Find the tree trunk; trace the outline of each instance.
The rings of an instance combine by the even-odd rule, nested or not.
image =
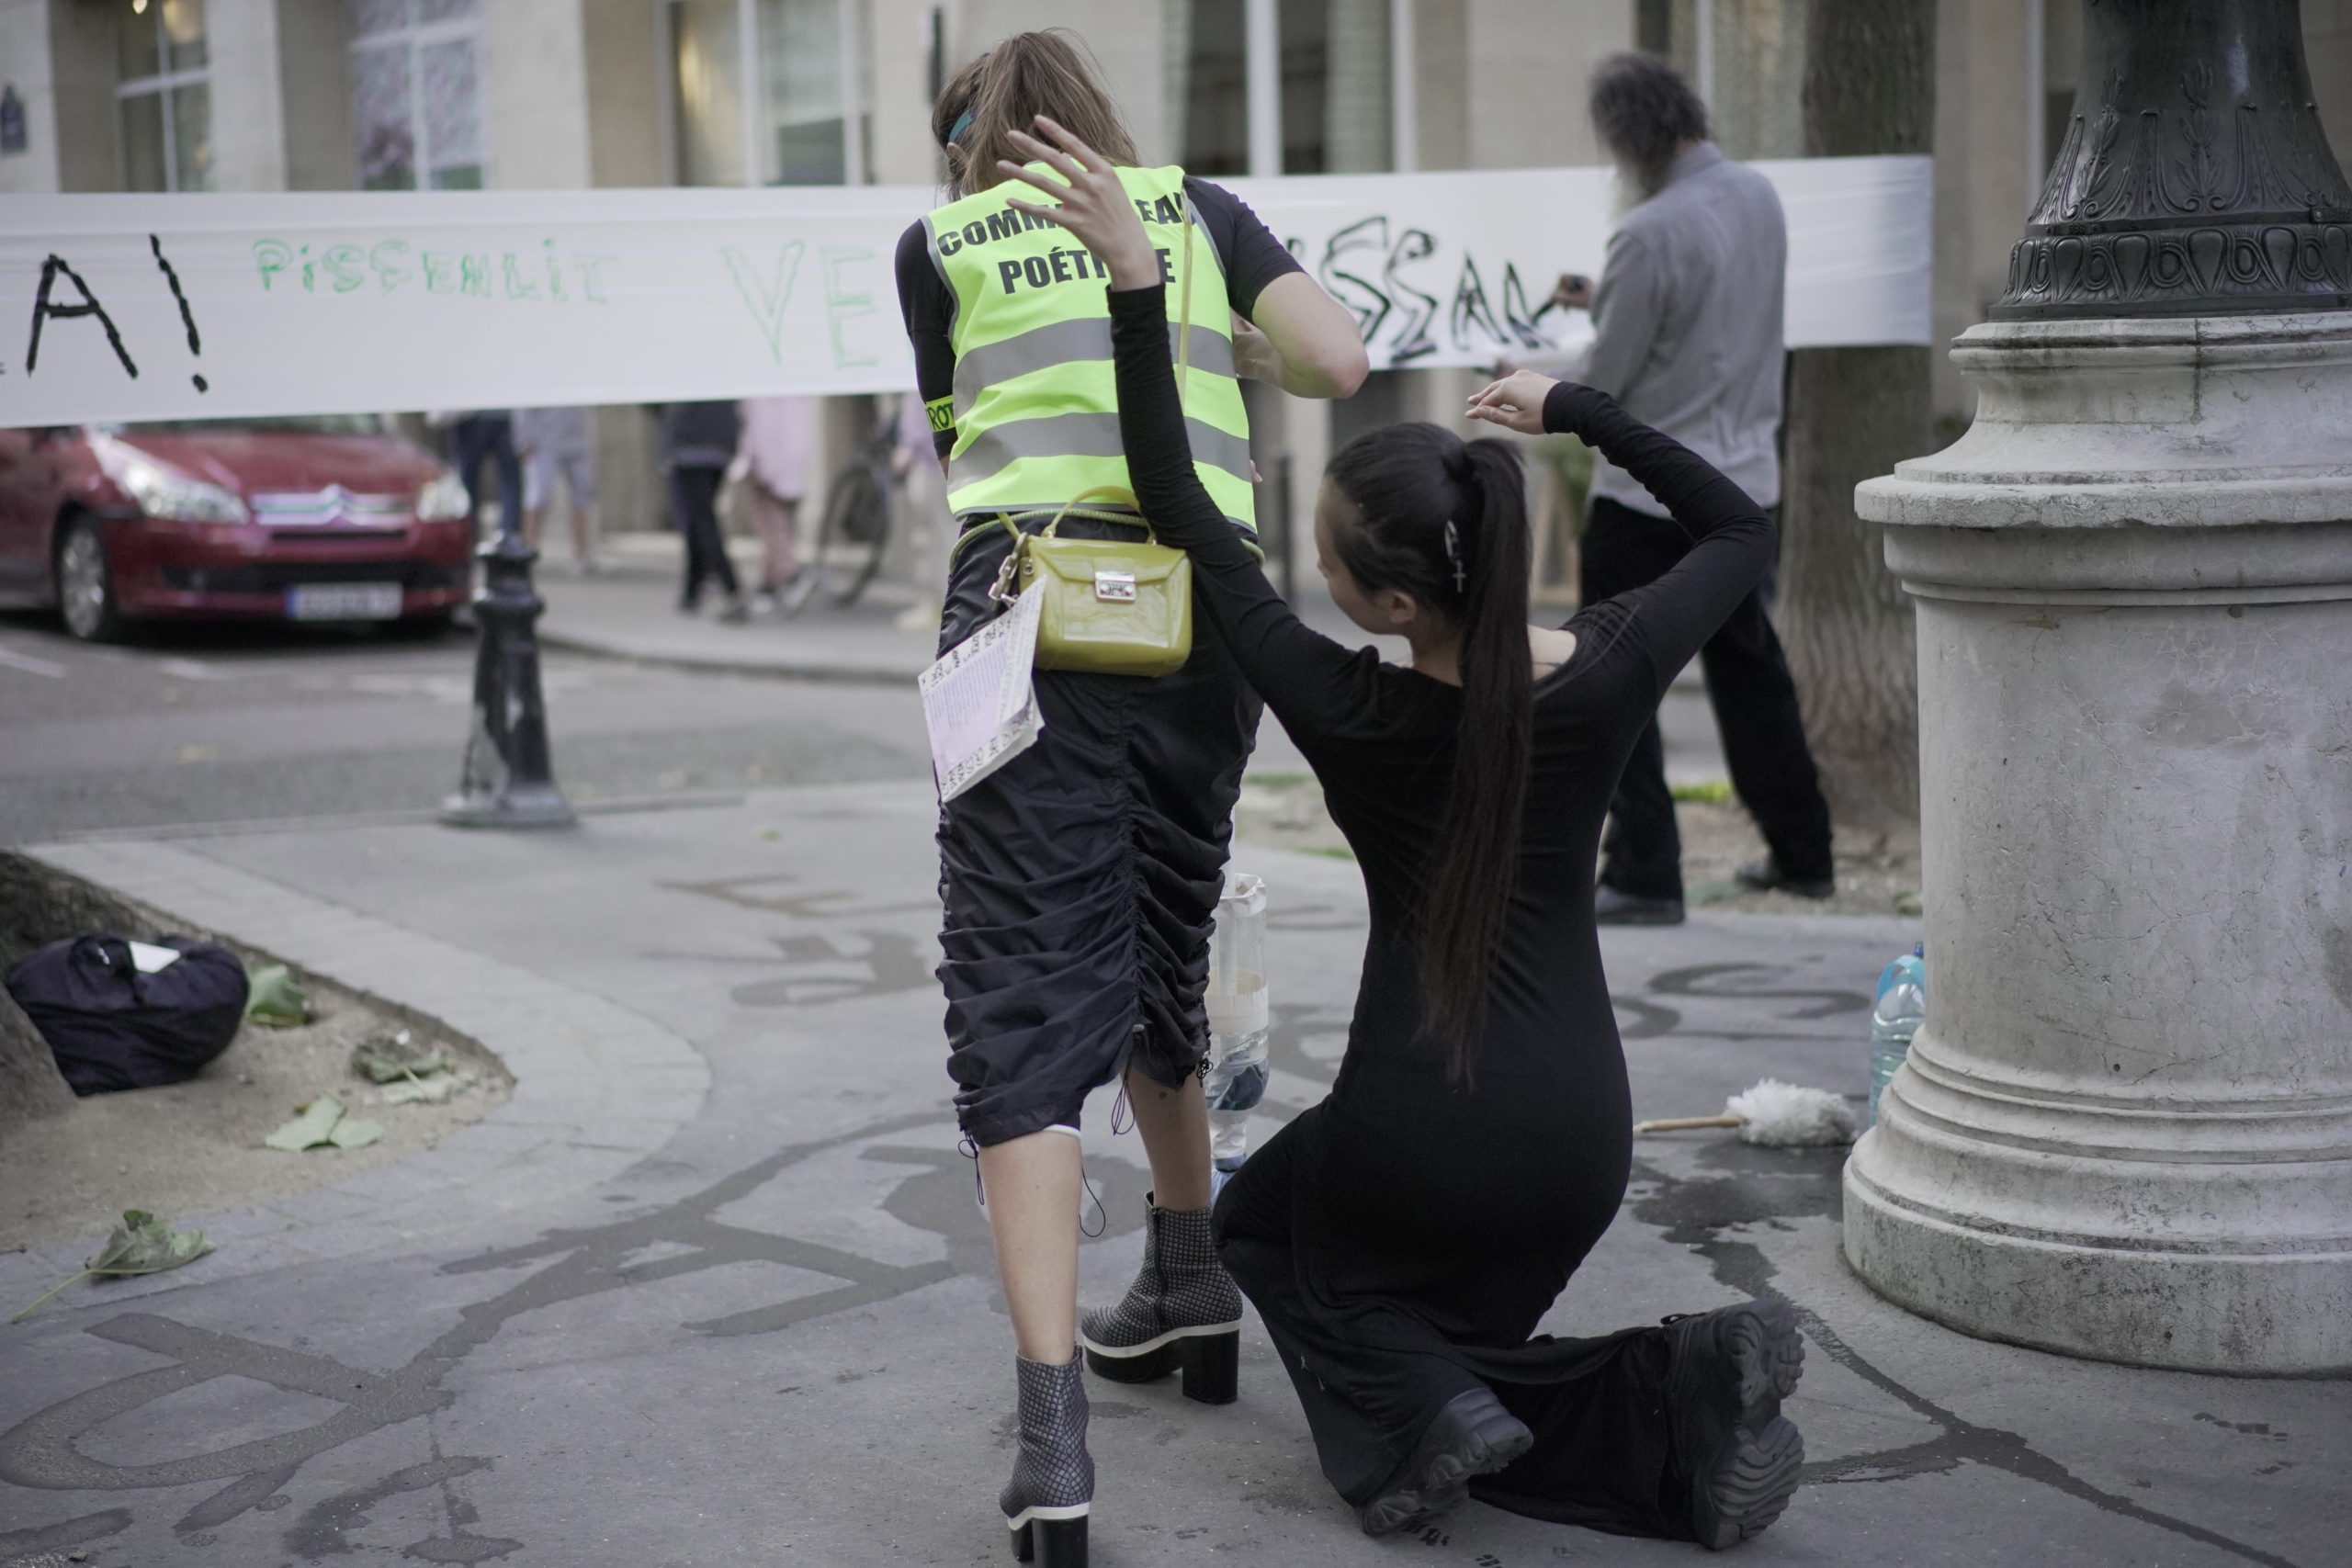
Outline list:
[[[60,1074],[46,1042],[5,991],[0,991],[0,1142],[26,1121],[61,1111],[74,1103],[74,1097]],[[4,972],[33,942],[28,940],[28,928],[37,925],[46,901],[34,863],[17,855],[0,853],[0,972]]]
[[[1916,656],[1911,606],[1883,562],[1880,528],[1855,516],[1853,488],[1933,447],[1928,346],[1895,345],[1804,349],[1791,354],[1782,516],[1784,529],[1776,620],[1805,713],[1806,729],[1833,812],[1841,825],[1870,831],[1916,820],[1918,807]],[[1812,0],[1804,100],[1806,153],[1815,157],[1928,152],[1932,147],[1934,0]]]

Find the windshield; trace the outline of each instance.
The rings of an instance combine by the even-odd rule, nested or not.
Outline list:
[[[141,423],[110,427],[126,435],[237,434],[243,432],[277,432],[344,435],[380,435],[388,433],[385,416],[375,413],[357,413],[208,420],[186,420]]]

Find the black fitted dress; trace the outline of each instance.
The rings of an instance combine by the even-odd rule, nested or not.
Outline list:
[[[1601,824],[1624,760],[1674,675],[1756,584],[1771,554],[1771,524],[1748,497],[1701,459],[1587,387],[1560,386],[1544,410],[1546,429],[1575,431],[1648,486],[1696,543],[1675,569],[1646,587],[1578,611],[1573,657],[1535,684],[1532,774],[1521,862],[1472,1089],[1449,1086],[1442,1048],[1418,1036],[1421,1005],[1410,919],[1446,811],[1462,691],[1340,646],[1300,623],[1193,476],[1169,358],[1160,289],[1111,294],[1124,441],[1138,500],[1162,539],[1193,555],[1197,605],[1207,626],[1309,759],[1367,884],[1371,929],[1347,1050],[1330,1095],[1280,1131],[1227,1184],[1215,1213],[1221,1257],[1261,1314],[1300,1393],[1327,1476],[1351,1504],[1367,1503],[1396,1475],[1430,1418],[1449,1400],[1483,1382],[1538,1435],[1534,1448],[1509,1469],[1473,1483],[1473,1495],[1526,1514],[1630,1533],[1688,1537],[1664,1406],[1665,1335],[1654,1327],[1582,1342],[1528,1337],[1617,1211],[1629,1176],[1632,1121],[1624,1062],[1600,959],[1594,916],[1594,866]]]

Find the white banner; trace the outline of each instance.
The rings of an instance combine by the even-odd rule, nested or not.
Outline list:
[[[937,199],[927,187],[796,187],[513,192],[8,196],[0,208],[0,426],[228,416],[659,401],[789,393],[894,392],[912,385],[911,359],[899,325],[892,268],[899,234]],[[1609,172],[1581,168],[1238,180],[1230,184],[1364,325],[1374,366],[1486,366],[1498,356],[1573,345],[1584,319],[1542,306],[1561,272],[1599,273],[1612,219]],[[1930,160],[1890,157],[1761,163],[1789,213],[1788,340],[1792,347],[1929,341]]]

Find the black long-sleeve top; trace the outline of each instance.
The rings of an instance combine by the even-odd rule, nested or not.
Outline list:
[[[1579,641],[1567,660],[1535,682],[1531,781],[1520,886],[1505,932],[1478,1075],[1482,1084],[1527,1076],[1548,1081],[1564,1063],[1597,1047],[1623,1071],[1594,931],[1592,875],[1600,826],[1624,760],[1673,677],[1758,581],[1771,557],[1771,522],[1740,489],[1677,442],[1633,420],[1602,392],[1563,383],[1546,399],[1545,429],[1575,432],[1644,482],[1694,543],[1674,569],[1646,587],[1579,611],[1567,624]],[[1336,1100],[1374,1063],[1435,1071],[1435,1048],[1411,1040],[1419,1008],[1408,935],[1424,865],[1443,822],[1461,706],[1460,688],[1338,644],[1300,622],[1199,482],[1192,464],[1167,344],[1162,288],[1111,292],[1122,436],[1137,500],[1162,539],[1193,558],[1197,609],[1315,767],[1335,821],[1357,854],[1372,905],[1373,927],[1355,1030]],[[1565,1055],[1551,1047],[1570,1037],[1584,1043]]]

